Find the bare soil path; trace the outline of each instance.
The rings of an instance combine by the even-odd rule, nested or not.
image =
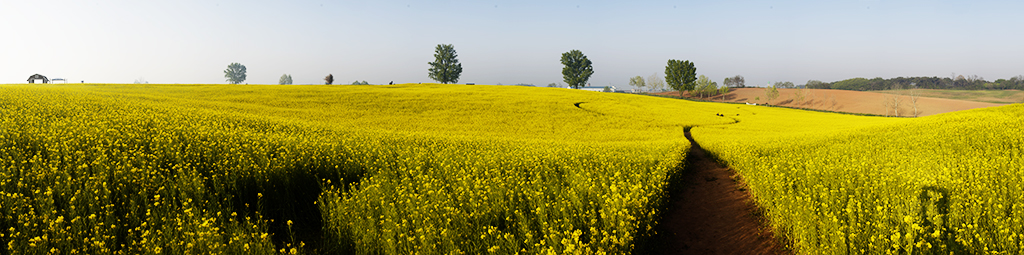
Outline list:
[[[692,144],[687,159],[687,166],[676,186],[670,193],[667,207],[659,225],[656,229],[657,233],[649,247],[639,253],[664,254],[792,254],[781,241],[777,239],[758,212],[749,193],[734,177],[739,178],[731,169],[719,165],[694,141],[687,129],[685,134]]]

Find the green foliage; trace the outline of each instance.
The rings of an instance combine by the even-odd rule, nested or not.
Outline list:
[[[646,85],[643,77],[641,76],[636,76],[631,78],[630,77],[629,85],[630,85],[637,88],[642,90]]]
[[[613,92],[611,88],[609,86],[605,86],[602,91],[605,92]]]
[[[869,90],[872,86],[872,81],[865,78],[854,78],[850,79],[839,81],[832,83],[831,87],[832,89],[847,90],[855,90],[862,91]],[[885,89],[889,89],[888,85]]]
[[[457,54],[452,44],[438,44],[435,49],[435,62],[427,62],[431,66],[428,70],[428,77],[443,84],[458,82],[462,69],[461,64],[457,58]]]
[[[695,84],[694,92],[696,92],[702,98],[706,96],[712,96],[718,93],[718,87],[717,83],[712,81],[704,75],[700,75]]]
[[[366,81],[365,80],[360,82],[360,81],[357,80],[350,84],[353,85],[368,85],[370,84]]]
[[[238,63],[231,63],[228,67],[224,72],[224,76],[229,83],[234,84],[239,84],[243,82],[246,78],[246,67]]]
[[[745,87],[745,81],[744,77],[740,75],[737,75],[733,77],[728,77],[724,79],[723,85],[726,87],[730,87],[741,88]]]
[[[795,88],[795,87],[794,83],[787,81],[779,81],[781,82],[776,82],[774,86],[778,88],[786,88],[788,89]]]
[[[769,105],[770,103],[771,105],[771,101],[779,97],[779,92],[775,84],[771,86],[766,88],[765,91],[765,97]]]
[[[279,85],[288,85],[293,84],[293,81],[291,76],[287,74],[285,74],[281,76],[279,80]]]
[[[556,83],[550,83],[546,86],[549,87],[558,87],[558,84]]]
[[[696,81],[696,69],[691,61],[682,61],[673,59],[669,59],[665,71],[665,80],[669,87],[680,92],[681,96],[683,91],[692,91],[695,86],[694,82]]]
[[[827,83],[817,80],[808,80],[806,84],[805,85],[806,88],[815,89],[829,89],[831,88],[831,84]]]
[[[569,52],[563,53],[561,57],[561,62],[564,66],[562,72],[564,81],[572,87],[577,89],[581,87],[585,86],[590,77],[593,73],[592,63],[580,50],[572,50]]]

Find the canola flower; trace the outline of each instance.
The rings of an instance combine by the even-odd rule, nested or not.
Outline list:
[[[949,113],[911,119],[850,116],[785,109],[742,106],[738,109],[751,112],[732,125],[693,128],[695,141],[743,175],[757,204],[763,208],[773,227],[792,241],[794,250],[802,254],[1024,254],[1020,241],[1024,203],[1023,177],[1024,159],[1021,148],[1024,143],[1024,104]]]
[[[346,252],[399,254],[522,253],[621,254],[633,250],[634,238],[651,234],[668,180],[680,167],[689,145],[681,135],[684,127],[731,122],[711,114],[680,115],[698,104],[660,98],[537,88],[425,84],[384,86],[69,85],[0,85],[0,208],[0,240],[9,254],[56,252],[72,254],[115,253],[129,254],[262,253]],[[320,237],[301,234],[312,229],[322,229]]]

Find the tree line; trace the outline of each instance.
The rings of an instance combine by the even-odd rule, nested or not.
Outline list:
[[[994,81],[988,81],[983,78],[976,75],[967,76],[954,74],[949,77],[900,77],[885,79],[878,77],[872,79],[862,78],[853,78],[829,83],[816,80],[809,80],[805,86],[808,88],[821,89],[856,90],[857,91],[880,90],[888,90],[894,88],[950,89],[959,90],[1002,90],[1011,89],[1024,90],[1024,75],[1015,76],[1008,79],[998,79]]]

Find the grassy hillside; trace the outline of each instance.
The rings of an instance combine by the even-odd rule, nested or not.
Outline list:
[[[711,113],[715,107],[660,98],[543,88],[444,85],[346,86],[96,85],[0,85],[1,136],[0,157],[5,158],[0,175],[0,238],[11,253],[56,250],[72,253],[144,253],[158,251],[177,253],[265,253],[294,251],[381,253],[466,253],[499,252],[622,253],[630,250],[636,236],[644,236],[655,221],[667,179],[678,169],[689,145],[681,133],[688,126],[731,122]]]

